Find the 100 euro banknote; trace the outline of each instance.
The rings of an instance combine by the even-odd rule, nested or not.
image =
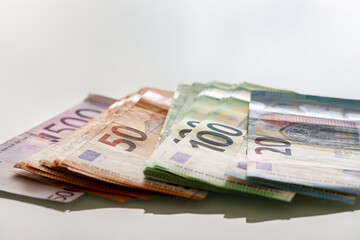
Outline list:
[[[234,157],[241,143],[243,136],[246,135],[248,110],[248,103],[250,96],[250,92],[238,85],[233,89],[224,89],[212,88],[206,89],[195,98],[193,103],[184,119],[180,121],[168,138],[155,151],[147,163],[147,167],[144,172],[147,176],[171,182],[175,182],[189,186],[195,186],[206,189],[221,192],[251,194],[270,197],[288,201],[295,195],[289,192],[271,188],[247,181],[232,178],[224,176],[225,170],[230,159]],[[207,109],[201,112],[197,109]]]

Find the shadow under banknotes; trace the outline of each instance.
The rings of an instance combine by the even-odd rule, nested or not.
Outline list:
[[[293,201],[289,203],[258,197],[246,197],[236,196],[214,193],[209,193],[208,197],[202,201],[189,200],[189,199],[162,197],[154,197],[148,201],[129,201],[121,205],[124,208],[141,208],[145,210],[145,213],[150,213],[158,215],[165,214],[183,214],[187,213],[200,214],[223,214],[225,218],[246,218],[246,222],[251,223],[256,222],[312,216],[324,215],[350,211],[354,211],[360,209],[360,203],[358,202],[354,205],[347,205],[332,201],[308,197],[299,195],[295,197]]]
[[[80,198],[70,203],[61,203],[21,196],[4,192],[0,192],[0,197],[37,205],[59,211],[80,211],[105,208],[142,209],[146,212],[144,214],[164,215],[187,214],[224,215],[224,218],[246,218],[246,222],[251,223],[275,220],[288,219],[301,217],[325,215],[343,212],[354,211],[360,209],[360,205],[359,201],[354,205],[347,205],[332,201],[297,195],[291,203],[282,202],[265,198],[253,197],[245,197],[220,194],[211,192],[205,200],[194,200],[181,198],[177,197],[157,196],[152,197],[148,200],[132,200],[122,203],[109,199],[87,194]]]

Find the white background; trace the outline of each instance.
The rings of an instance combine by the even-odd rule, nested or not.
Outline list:
[[[178,83],[204,82],[214,80],[236,83],[247,81],[277,88],[282,88],[310,94],[359,99],[360,59],[360,1],[302,0],[296,1],[244,0],[230,1],[164,0],[92,1],[88,0],[32,1],[0,0],[0,142],[4,142],[78,103],[89,93],[97,93],[117,98],[146,86],[175,90]],[[110,200],[92,196],[86,196],[68,205],[32,199],[0,192],[0,239],[126,239],[141,238],[158,239],[234,239],[360,239],[360,204],[349,206],[328,201],[298,196],[289,204],[266,199],[246,198],[212,194],[205,201],[194,201],[177,198],[153,197],[149,201],[137,200],[123,204]]]

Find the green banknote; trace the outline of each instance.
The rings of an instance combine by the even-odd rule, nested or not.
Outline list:
[[[245,83],[239,84],[231,84],[216,82],[217,81],[204,84],[195,83],[192,85],[179,85],[176,92],[170,109],[162,131],[158,146],[167,138],[167,143],[161,145],[166,148],[166,147],[175,144],[194,128],[197,123],[203,120],[210,111],[219,103],[222,98],[230,96],[235,96],[238,98],[249,101],[251,93],[241,86]],[[210,190],[219,192],[245,195],[245,194],[215,186],[194,180],[190,180],[163,170],[159,166],[155,167],[153,164],[156,159],[160,157],[158,155],[161,149],[155,151],[151,157],[146,163],[146,167],[144,172],[147,177],[185,186],[198,186],[198,188]],[[251,84],[246,83],[246,86],[256,86]],[[187,124],[190,120],[192,124],[188,125]],[[188,127],[184,131],[184,126]]]
[[[191,85],[179,84],[176,91],[175,91],[173,99],[169,110],[162,129],[160,134],[159,141],[157,145],[160,145],[167,137],[171,132],[174,125],[183,118],[183,115],[186,114],[189,109],[188,108],[192,103],[192,102],[201,90],[209,86],[204,86],[204,84],[199,83],[195,83]]]
[[[240,194],[241,192],[227,188],[215,186],[210,184],[205,181],[198,180],[195,178],[190,179],[167,171],[167,169],[159,165],[154,167],[154,162],[161,157],[160,153],[171,146],[173,146],[188,133],[189,133],[196,124],[204,119],[205,114],[193,114],[204,106],[208,106],[207,100],[214,98],[218,99],[232,95],[246,101],[250,101],[250,90],[263,90],[287,92],[283,90],[273,89],[245,82],[237,85],[232,85],[213,82],[203,86],[202,92],[194,100],[194,95],[199,88],[192,92],[183,90],[182,86],[178,88],[179,94],[179,100],[175,99],[172,105],[177,106],[171,113],[175,116],[167,128],[168,132],[163,140],[168,136],[176,125],[184,116],[188,115],[186,119],[178,126],[176,133],[168,139],[167,144],[162,144],[163,151],[160,149],[155,151],[152,156],[150,161],[147,162],[147,166],[144,172],[147,177],[153,178],[181,185],[188,186],[220,192],[224,192],[234,194]],[[305,186],[299,186],[291,184],[280,184],[269,181],[256,179],[252,179],[252,181],[278,188],[306,195],[334,200],[347,203],[353,204],[355,200],[354,196],[349,194],[341,193],[334,191],[321,189]],[[245,139],[235,157],[230,159],[228,169],[227,167],[226,175],[246,180],[246,165],[247,137],[244,133]],[[191,122],[190,123],[184,131],[187,122]],[[192,86],[187,86],[190,90]],[[191,97],[186,97],[187,93]],[[184,104],[186,98],[187,104]],[[193,100],[195,104],[192,106]],[[205,95],[207,97],[200,97]]]
[[[183,97],[176,98],[172,105],[174,108],[169,119],[161,136],[160,141],[162,144],[156,147],[161,149],[156,149],[146,163],[147,169],[153,167],[153,162],[159,158],[163,148],[167,148],[171,146],[174,146],[192,130],[198,123],[204,119],[211,110],[217,106],[221,99],[232,96],[241,99],[246,100],[250,99],[250,92],[242,88],[240,84],[229,84],[217,82],[211,82],[204,85],[200,92],[197,90],[202,87],[196,86],[195,90],[191,91],[184,91],[182,87],[179,88],[179,96]],[[186,93],[190,94],[186,97]],[[181,103],[183,103],[181,107]]]
[[[227,166],[229,162],[236,154],[246,133],[248,114],[248,102],[234,97],[228,97],[219,101],[212,110],[201,122],[188,118],[182,128],[178,130],[179,133],[183,132],[183,140],[175,139],[176,144],[166,145],[165,143],[155,150],[151,170],[150,168],[144,169],[147,176],[172,182],[178,181],[178,184],[182,184],[188,186],[195,186],[209,190],[232,193],[247,194],[252,194],[287,201],[291,201],[294,195],[293,192],[286,191],[268,187],[248,181],[225,176],[224,175]]]
[[[252,101],[250,105],[250,111],[248,143],[247,176],[259,181],[268,180],[274,181],[273,186],[280,185],[284,183],[328,189],[358,195],[360,191],[360,149],[359,138],[360,100],[354,100],[331,98],[297,94],[260,91],[254,91],[252,95]]]

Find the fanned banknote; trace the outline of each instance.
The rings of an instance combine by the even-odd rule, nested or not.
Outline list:
[[[202,121],[176,145],[172,147],[165,145],[160,157],[155,163],[155,166],[161,169],[188,179],[198,181],[231,191],[236,192],[258,195],[286,201],[290,201],[295,194],[290,192],[267,187],[247,181],[224,176],[225,171],[230,159],[234,157],[239,148],[243,138],[246,133],[248,112],[248,103],[238,99],[230,97],[224,99],[208,114],[206,118]]]
[[[184,123],[184,118],[190,118],[188,117],[196,118],[201,121],[212,108],[223,98],[234,96],[246,101],[250,99],[250,92],[246,91],[243,85],[250,88],[252,84],[247,83],[239,84],[229,84],[215,81],[204,84],[196,83],[190,85],[179,85],[177,90],[174,95],[174,98],[165,121],[158,145],[162,143],[174,130],[175,127],[183,126],[180,122]],[[197,104],[193,104],[195,100]]]
[[[14,172],[19,175],[23,176],[31,180],[31,179],[41,183],[44,183],[51,186],[58,188],[65,189],[59,191],[58,194],[53,197],[54,198],[59,201],[60,200],[67,197],[70,195],[66,192],[70,190],[72,191],[85,192],[89,193],[103,197],[109,198],[122,202],[124,202],[131,199],[135,199],[138,197],[133,197],[128,195],[124,195],[105,192],[101,191],[93,190],[87,188],[83,188],[76,185],[67,184],[60,181],[54,180],[52,178],[44,177],[36,173],[18,169],[20,170],[15,169]]]
[[[55,166],[58,168],[103,181],[128,187],[136,188],[185,197],[197,199],[202,199],[206,196],[206,192],[193,189],[185,188],[152,180],[144,179],[143,171],[145,158],[152,152],[157,142],[159,134],[172,99],[172,92],[148,88],[138,91],[142,94],[134,95],[130,100],[128,106],[124,112],[124,104],[114,103],[111,107],[88,124],[60,142],[52,147],[30,158],[25,163],[29,166],[36,165],[42,162],[44,166],[51,168]]]
[[[194,99],[203,88],[204,90],[204,84],[196,83],[191,85],[179,84],[174,94],[172,102],[165,120],[159,137],[159,141],[157,145],[160,145],[167,137],[171,132],[174,125],[183,118],[183,114],[187,113],[188,108],[192,103]]]
[[[307,186],[297,185],[298,184],[279,183],[262,179],[256,179],[252,178],[251,181],[257,182],[265,185],[282,189],[295,192],[301,194],[319,198],[329,199],[349,204],[354,204],[356,199],[354,195],[331,190]],[[242,144],[235,158],[231,160],[228,167],[226,171],[226,175],[242,179],[250,179],[246,177],[247,161],[248,138],[246,135]],[[275,89],[265,89],[261,86],[248,83],[244,83],[242,86],[247,89],[252,91],[257,90],[275,91],[280,92],[295,93],[293,92]]]
[[[283,196],[280,197],[274,193],[274,197],[284,198],[282,200],[290,200],[294,194],[288,192],[265,187],[258,184],[249,183],[248,181],[234,180],[236,182],[243,182],[240,184],[235,182],[235,191],[233,186],[232,179],[224,176],[225,169],[231,156],[219,164],[225,166],[216,173],[216,177],[213,176],[211,180],[207,179],[196,178],[186,175],[189,173],[179,172],[174,169],[169,170],[168,167],[174,165],[175,161],[170,160],[168,165],[164,162],[169,161],[165,156],[169,149],[178,149],[183,153],[187,152],[191,153],[195,149],[187,149],[188,145],[183,149],[183,142],[182,138],[195,134],[193,128],[197,129],[200,121],[204,120],[208,113],[215,109],[222,99],[232,96],[236,98],[228,98],[229,103],[238,101],[239,106],[246,106],[244,113],[238,112],[234,113],[234,119],[236,123],[235,114],[245,114],[241,121],[245,130],[246,128],[248,109],[248,102],[250,98],[250,92],[243,88],[241,84],[234,85],[224,84],[213,84],[213,86],[205,89],[195,98],[186,115],[173,129],[173,131],[159,148],[155,150],[150,159],[146,162],[147,166],[144,173],[149,177],[184,185],[202,188],[215,191],[231,193],[244,193],[255,192],[269,196],[271,191],[285,193]],[[203,166],[203,172],[207,172],[206,163]],[[248,191],[238,191],[242,187],[247,188]],[[236,152],[236,148],[231,151],[233,156]],[[250,87],[255,87],[250,84],[247,85]],[[192,143],[197,140],[191,139]],[[235,145],[239,148],[239,143]],[[216,178],[221,179],[217,182]],[[222,104],[219,109],[223,108]],[[193,169],[188,170],[192,171]]]
[[[203,86],[202,90],[199,92],[197,87],[196,91],[190,92],[189,96],[184,98],[187,104],[183,104],[182,108],[174,109],[174,112],[178,113],[176,118],[169,122],[166,127],[165,134],[162,135],[161,144],[164,147],[175,146],[183,138],[201,121],[212,111],[221,100],[221,99],[232,96],[244,100],[250,99],[250,92],[247,91],[241,88],[240,84],[228,84],[217,82],[211,82]],[[146,162],[146,167],[151,168],[153,163],[160,155],[161,150],[156,150]],[[184,91],[182,95],[185,95]]]
[[[23,172],[29,172],[37,175],[39,177],[36,180],[47,183],[53,186],[60,186],[65,189],[76,190],[101,196],[105,194],[109,196],[116,196],[114,197],[109,197],[117,200],[118,196],[127,197],[134,199],[138,198],[145,199],[150,198],[153,194],[152,192],[129,188],[109,183],[92,178],[84,176],[80,176],[71,172],[67,171],[65,169],[57,170],[38,164],[35,165],[31,164],[21,165],[23,164],[17,164],[21,166],[15,166],[24,170],[20,172],[16,171],[16,173],[29,177],[34,179],[33,175],[27,175]],[[47,178],[45,180],[41,178]]]
[[[247,164],[247,151],[248,139],[247,135],[246,135],[242,144],[234,159],[230,161],[226,171],[225,175],[241,179],[248,180],[269,186],[289,191],[295,192],[299,194],[306,195],[314,197],[327,199],[349,204],[355,204],[356,196],[349,194],[332,190],[312,187],[295,184],[281,183],[263,179],[257,178],[249,178],[246,176]]]
[[[225,174],[229,176],[242,179],[246,179],[247,159],[248,138],[247,134],[246,134],[242,143],[241,144],[240,148],[235,157],[230,161]],[[248,94],[250,97],[252,91],[258,90],[269,91],[289,92],[291,91],[282,90],[278,89],[268,88],[258,85],[245,82],[241,85],[244,89],[248,90]],[[250,98],[249,96],[248,102],[250,103]]]
[[[67,189],[81,189],[81,191],[111,198],[122,202],[128,199],[140,198],[147,199],[153,195],[151,192],[142,190],[133,189],[97,180],[90,177],[82,176],[73,173],[64,168],[58,167],[52,163],[50,165],[48,161],[44,161],[42,166],[40,159],[37,157],[42,155],[42,153],[33,155],[30,159],[33,161],[24,161],[16,164],[15,167],[20,168],[26,171],[36,174],[37,176],[36,180],[47,183],[53,186],[61,185]],[[137,95],[135,96],[129,95],[116,103],[118,109],[125,111],[135,104],[131,99],[139,99]],[[63,147],[68,140],[74,139],[73,136],[69,136],[69,138],[63,139],[61,144],[54,145],[47,150],[55,154],[58,152],[56,150],[59,145]],[[34,175],[26,174],[22,171],[15,171],[17,173],[34,179]],[[92,121],[83,128],[93,125]],[[75,136],[78,132],[71,134]],[[121,111],[118,111],[119,114]]]
[[[13,165],[54,144],[71,133],[110,106],[116,100],[98,95],[89,95],[83,102],[49,120],[30,130],[4,143],[0,147],[0,190],[26,196],[63,202],[70,202],[83,194],[80,192],[74,192],[61,189],[33,181],[17,175],[12,172]]]
[[[260,91],[254,91],[252,95],[252,101],[250,105],[250,113],[248,151],[247,176],[283,183],[287,183],[334,190],[358,195],[360,191],[360,155],[359,136],[360,100],[341,99],[297,94]]]
[[[360,101],[301,95],[248,83],[232,84],[212,82],[205,84],[179,85],[173,98],[172,92],[151,88],[144,88],[117,101],[96,95],[90,96],[81,104],[37,127],[5,143],[0,148],[0,177],[4,180],[0,185],[4,190],[29,196],[67,202],[81,196],[83,191],[123,202],[135,198],[147,199],[155,193],[167,194],[202,200],[207,194],[201,189],[233,194],[262,196],[290,202],[296,193],[335,200],[353,204],[360,191],[360,146],[359,141]],[[249,103],[252,90],[266,90],[253,92],[249,118]],[[15,173],[45,184],[37,183],[15,175]],[[18,169],[10,169],[15,162]]]
[[[203,120],[206,116],[223,98],[231,96],[237,96],[241,99],[250,99],[250,93],[245,91],[237,84],[227,84],[219,82],[211,82],[204,85],[196,84],[198,85],[188,86],[180,85],[175,93],[175,97],[172,103],[170,110],[171,116],[167,116],[159,143],[164,147],[174,146],[194,128],[199,122]],[[160,155],[161,150],[156,150],[146,162],[146,170],[153,170],[152,172],[156,171],[155,167],[152,169],[152,164]]]
[[[160,166],[155,167],[152,163],[160,157],[160,151],[156,150],[153,154],[150,162],[147,162],[147,166],[145,170],[145,175],[152,178],[187,186],[210,190],[220,192],[230,193],[234,194],[234,191],[224,188],[191,179],[185,178],[170,172]],[[306,186],[299,186],[287,184],[283,184],[281,189],[311,196],[334,200],[347,203],[353,204],[356,198],[352,195],[329,190],[319,189]],[[242,144],[235,158],[230,160],[226,175],[246,180],[246,162],[247,138],[245,133],[245,140]],[[230,88],[234,89],[240,85],[242,89],[241,94],[242,95],[241,100],[250,101],[250,90],[266,90],[288,92],[290,91],[269,88],[245,82],[235,87],[233,86]],[[227,96],[230,94],[222,92],[217,89],[207,89],[206,92],[212,92],[214,97],[223,95]],[[279,184],[273,185],[273,181],[266,182],[256,179],[252,179],[252,181],[263,184],[265,183],[269,186],[279,188]],[[167,149],[170,145],[164,144],[163,149]],[[181,109],[186,111],[186,106]],[[171,138],[167,141],[171,143]],[[186,131],[190,132],[191,128]],[[190,113],[190,117],[194,116]],[[173,129],[173,127],[169,127],[169,129]],[[176,124],[176,121],[172,122]]]

